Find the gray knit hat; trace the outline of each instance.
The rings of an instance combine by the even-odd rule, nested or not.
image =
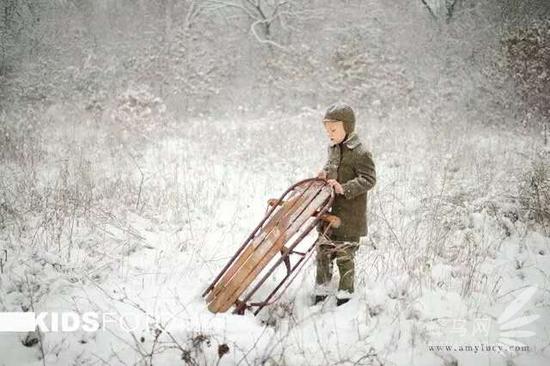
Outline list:
[[[354,131],[355,125],[355,115],[353,109],[348,105],[342,102],[338,102],[328,107],[328,108],[323,119],[324,122],[332,120],[335,121],[341,121],[347,134],[349,134]]]

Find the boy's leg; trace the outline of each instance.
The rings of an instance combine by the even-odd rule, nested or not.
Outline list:
[[[358,248],[358,242],[341,242],[337,244],[338,248],[336,252],[336,261],[339,269],[340,277],[338,291],[338,299],[344,301],[339,301],[339,303],[343,303],[350,299],[354,291],[355,266],[354,261],[355,253]]]
[[[328,239],[320,235],[315,244],[316,248],[316,278],[315,295],[324,296],[328,295],[328,286],[332,278],[333,266],[333,246]]]

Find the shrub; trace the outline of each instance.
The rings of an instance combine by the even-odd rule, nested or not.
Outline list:
[[[522,207],[526,212],[529,218],[542,225],[546,229],[550,228],[550,166],[548,158],[544,159],[540,158],[533,162],[530,170],[524,175],[520,185],[520,202]]]

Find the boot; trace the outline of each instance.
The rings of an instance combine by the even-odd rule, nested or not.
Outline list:
[[[314,306],[326,300],[327,299],[327,295],[315,295],[314,302]]]
[[[347,298],[341,298],[343,299],[337,298],[337,306],[338,306],[342,305],[346,303],[351,299]]]

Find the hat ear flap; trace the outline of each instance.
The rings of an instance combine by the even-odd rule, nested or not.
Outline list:
[[[348,121],[344,123],[344,128],[346,132],[348,135],[352,133],[354,130],[355,126],[355,122],[353,121]]]

